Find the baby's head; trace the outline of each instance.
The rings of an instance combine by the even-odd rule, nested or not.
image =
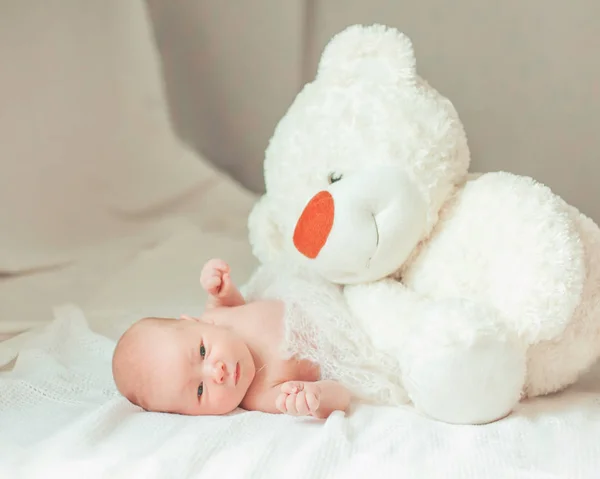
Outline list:
[[[133,325],[124,333],[117,344],[113,357],[113,376],[118,389],[127,399],[149,411],[176,413],[190,415],[216,415],[229,413],[239,406],[254,378],[255,366],[249,349],[242,339],[229,329],[195,319],[144,318]]]

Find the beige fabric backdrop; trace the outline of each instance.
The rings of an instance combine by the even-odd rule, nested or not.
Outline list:
[[[381,22],[396,26],[410,35],[415,43],[420,71],[454,101],[466,125],[474,157],[473,170],[507,170],[536,177],[600,222],[600,193],[597,185],[600,172],[600,56],[597,52],[600,41],[600,3],[596,0],[575,0],[568,2],[537,0],[506,0],[498,3],[467,0],[425,0],[402,2],[383,0],[259,0],[252,2],[219,2],[150,0],[156,32],[166,63],[168,90],[179,131],[193,144],[204,149],[211,158],[254,190],[262,190],[261,158],[274,127],[303,82],[311,78],[323,46],[332,35],[349,24]]]
[[[3,333],[14,333],[52,320],[52,308],[68,302],[86,308],[110,310],[101,317],[108,321],[119,317],[115,310],[137,309],[142,301],[150,314],[158,314],[160,303],[180,306],[202,304],[203,298],[197,279],[202,263],[214,255],[228,259],[234,280],[243,283],[256,265],[247,240],[246,217],[256,197],[216,170],[204,157],[185,147],[172,130],[163,85],[159,56],[144,0],[26,0],[0,3],[0,341]]]
[[[302,79],[304,4],[302,0],[213,1],[191,0],[176,2],[165,0],[147,0],[164,68],[168,96],[174,121],[179,134],[189,143],[204,152],[207,157],[256,192],[262,189],[262,155],[275,124],[292,100],[301,86]]]
[[[183,145],[172,130],[153,33],[143,0],[105,0],[99,1],[61,0],[50,3],[46,0],[0,2],[0,274],[45,268],[73,260],[86,248],[116,236],[138,233],[203,193],[207,183],[214,187],[216,175],[211,165]],[[211,211],[215,216],[222,213],[205,207],[203,211],[190,212],[190,216],[198,218]],[[237,204],[244,193],[229,196],[230,204]]]

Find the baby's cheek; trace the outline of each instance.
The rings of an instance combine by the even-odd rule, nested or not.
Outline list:
[[[241,398],[238,391],[231,389],[220,389],[213,397],[215,403],[219,404],[225,409],[227,409],[227,412],[231,412],[240,405],[243,395]]]

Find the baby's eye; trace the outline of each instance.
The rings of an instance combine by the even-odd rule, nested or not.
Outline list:
[[[197,392],[197,396],[200,397],[202,395],[203,391],[203,383],[201,383],[198,388]]]
[[[204,345],[201,345],[200,348],[200,354],[202,359],[204,359],[206,353]]]

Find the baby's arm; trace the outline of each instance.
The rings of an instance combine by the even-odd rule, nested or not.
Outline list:
[[[241,407],[248,410],[252,410],[275,414],[281,413],[299,416],[311,416],[322,419],[327,418],[335,410],[346,411],[350,404],[351,394],[345,387],[334,381],[324,380],[315,382],[291,381],[264,389],[260,392],[256,391],[252,394],[245,397]]]
[[[225,261],[218,259],[212,259],[205,264],[202,270],[200,280],[202,287],[206,290],[209,295],[206,308],[227,307],[239,306],[245,304],[245,300],[233,283],[230,276],[230,267]]]
[[[276,407],[280,412],[298,416],[311,415],[317,418],[326,418],[333,412],[337,410],[342,411],[346,411],[350,404],[351,400],[351,395],[347,388],[335,381],[329,380],[323,380],[314,382],[290,381],[285,383],[280,386],[280,393],[276,400]]]

